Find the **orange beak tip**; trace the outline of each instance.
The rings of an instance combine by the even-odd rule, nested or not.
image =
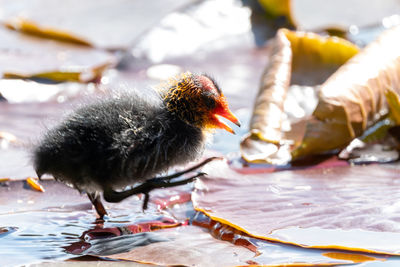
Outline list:
[[[221,119],[220,117],[222,117],[226,118],[225,116],[221,116],[217,114],[216,113],[214,117],[216,121],[215,125],[219,128],[223,129],[233,134],[236,134],[232,128],[222,120]],[[237,125],[237,119],[233,120],[229,118],[227,118],[227,119],[231,121]]]

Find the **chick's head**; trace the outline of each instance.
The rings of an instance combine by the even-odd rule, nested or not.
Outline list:
[[[224,118],[240,126],[240,122],[229,109],[227,100],[213,78],[205,74],[198,75],[187,72],[175,78],[170,80],[163,91],[163,100],[168,110],[187,123],[205,130],[216,128],[220,128],[232,133],[234,133],[233,129],[220,118]]]

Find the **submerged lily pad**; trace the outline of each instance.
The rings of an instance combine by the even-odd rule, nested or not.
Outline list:
[[[113,54],[87,47],[53,41],[31,36],[26,36],[16,32],[0,27],[0,38],[2,41],[0,44],[0,75],[9,78],[42,78],[60,81],[69,81],[88,82],[100,77],[104,70],[116,64],[116,58]]]
[[[399,167],[395,165],[376,165],[315,169],[296,171],[285,171],[274,173],[243,176],[221,165],[216,168],[215,163],[213,168],[206,169],[210,177],[202,179],[196,183],[197,191],[192,195],[195,209],[206,214],[212,219],[231,226],[252,236],[257,238],[286,243],[308,248],[340,249],[345,250],[400,255],[400,219],[399,215],[400,183],[398,177]]]

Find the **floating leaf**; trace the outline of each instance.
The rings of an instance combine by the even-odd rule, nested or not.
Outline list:
[[[339,249],[353,251],[400,255],[400,238],[399,215],[400,183],[398,177],[399,170],[397,165],[376,165],[313,169],[297,171],[287,171],[265,174],[243,176],[221,165],[215,166],[216,162],[206,168],[209,178],[200,179],[196,184],[197,189],[192,198],[194,203],[195,209],[208,215],[212,219],[231,226],[252,236],[257,238],[286,243],[308,248]]]
[[[44,39],[36,37],[22,35],[19,33],[0,27],[0,38],[2,41],[0,44],[0,74],[8,78],[44,78],[59,81],[73,81],[86,82],[91,81],[99,77],[105,69],[112,66],[116,63],[116,59],[113,54],[91,48]]]
[[[252,118],[250,124],[250,134],[241,142],[241,149],[243,158],[250,162],[273,162],[275,158],[280,158],[279,153],[282,153],[281,145],[285,143],[284,133],[282,128],[283,124],[283,120],[286,113],[284,109],[284,102],[291,83],[296,84],[316,85],[321,83],[341,65],[358,52],[358,48],[352,44],[342,39],[334,37],[324,37],[311,33],[294,32],[284,29],[278,31],[272,44],[270,60],[265,70],[261,80],[261,84],[255,104]],[[291,131],[299,136],[293,142],[299,142],[302,137],[301,132],[296,128]],[[287,145],[285,154],[289,158]]]
[[[286,249],[275,244],[261,242],[260,245],[265,250],[265,254],[256,254],[247,248],[240,246],[236,246],[228,242],[215,239],[206,231],[198,227],[192,226],[188,226],[169,230],[163,230],[152,233],[165,242],[155,242],[146,246],[137,247],[129,252],[107,256],[107,258],[167,266],[174,266],[178,265],[189,266],[245,266],[249,265],[298,266],[329,266],[339,264],[348,264],[353,262],[346,259],[336,259],[330,255],[324,256],[319,252],[315,251],[295,251]]]

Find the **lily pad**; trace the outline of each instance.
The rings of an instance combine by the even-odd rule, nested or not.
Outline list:
[[[265,174],[242,176],[223,165],[215,166],[206,169],[210,176],[195,183],[197,188],[192,197],[195,209],[204,213],[214,220],[231,226],[253,237],[309,248],[340,249],[344,250],[395,255],[400,255],[399,199],[400,195],[398,174],[399,170],[397,165],[375,165],[287,171]]]
[[[107,256],[107,258],[132,261],[167,266],[174,266],[178,265],[189,266],[236,266],[259,265],[286,266],[312,266],[330,266],[338,264],[350,264],[354,262],[344,257],[340,259],[328,255],[324,256],[320,251],[301,251],[290,250],[275,244],[258,241],[261,249],[264,253],[255,253],[244,247],[231,244],[227,242],[215,239],[206,231],[198,227],[192,226],[187,226],[175,229],[158,231],[153,234],[163,238],[164,242],[156,242],[149,245],[135,248],[129,252]],[[225,233],[229,236],[229,230]],[[274,250],[273,254],[269,253]]]
[[[2,27],[0,27],[0,38],[2,41],[0,44],[0,75],[9,78],[44,78],[59,81],[71,81],[86,82],[94,80],[100,76],[104,70],[116,64],[116,57],[111,53],[94,49],[93,48],[63,43],[31,36],[26,36]]]

